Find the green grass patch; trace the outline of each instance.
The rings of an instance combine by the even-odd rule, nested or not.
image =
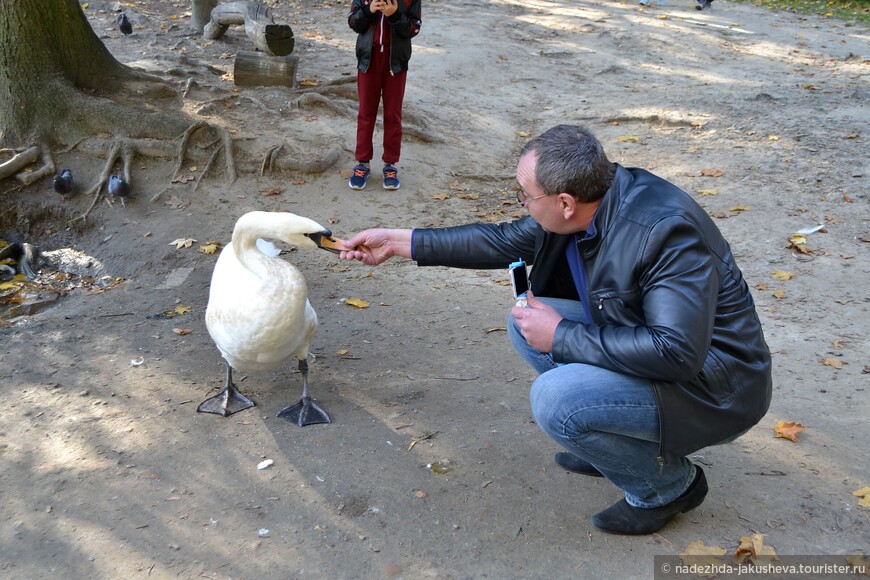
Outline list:
[[[870,0],[733,0],[737,2],[750,3],[773,10],[779,10],[802,14],[813,14],[848,21],[854,21],[870,25]]]

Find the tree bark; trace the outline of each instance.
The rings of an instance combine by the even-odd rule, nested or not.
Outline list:
[[[204,31],[204,27],[211,19],[211,12],[218,5],[218,0],[192,0],[191,28],[201,33]]]
[[[68,122],[75,122],[81,115],[70,98],[69,91],[62,88],[90,89],[105,93],[113,93],[124,80],[133,76],[132,70],[117,61],[95,34],[76,0],[54,0],[47,2],[36,0],[0,0],[0,61],[4,66],[0,67],[0,144],[20,146],[39,140],[55,126]]]

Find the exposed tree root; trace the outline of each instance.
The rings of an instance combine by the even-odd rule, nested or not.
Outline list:
[[[333,166],[341,159],[344,149],[341,145],[333,144],[323,153],[319,155],[304,155],[298,151],[293,151],[285,143],[267,150],[260,168],[260,175],[271,174],[274,170],[293,171],[308,174],[321,173]],[[289,151],[286,155],[280,156],[285,149]]]
[[[72,222],[84,220],[96,205],[116,163],[120,160],[122,164],[123,177],[132,187],[131,164],[137,154],[153,157],[175,157],[176,162],[172,172],[171,181],[177,181],[178,174],[186,159],[192,157],[200,158],[200,155],[193,155],[192,140],[193,136],[202,129],[218,133],[218,138],[211,141],[206,147],[214,149],[196,182],[196,187],[209,170],[220,151],[225,152],[227,178],[229,186],[236,181],[237,176],[232,148],[232,138],[227,130],[213,127],[202,120],[193,124],[180,135],[176,145],[162,141],[146,139],[133,139],[121,138],[108,141],[96,141],[83,144],[83,149],[95,147],[108,149],[106,156],[106,163],[96,182],[87,190],[86,195],[93,195],[94,199],[83,214],[74,218]],[[150,199],[155,202],[163,192],[162,191]]]

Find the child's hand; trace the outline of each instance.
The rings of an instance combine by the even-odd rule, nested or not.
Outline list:
[[[381,11],[384,16],[388,17],[395,13],[398,8],[398,0],[373,0],[370,5],[370,9],[372,12]]]

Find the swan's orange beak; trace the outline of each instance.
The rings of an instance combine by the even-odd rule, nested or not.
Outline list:
[[[348,249],[343,246],[342,241],[331,236],[327,235],[322,235],[319,240],[318,246],[322,249],[334,253],[338,254],[342,251],[346,251]]]

